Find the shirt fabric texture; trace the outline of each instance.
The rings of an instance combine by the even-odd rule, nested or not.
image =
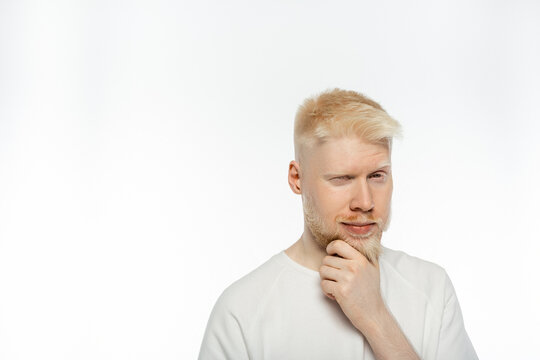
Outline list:
[[[268,359],[340,359],[371,360],[376,359],[367,341],[343,313],[336,302],[326,297],[322,291],[318,272],[302,266],[291,259],[282,251],[272,257],[262,265],[227,288],[218,299],[210,316],[200,351],[199,360],[222,359]],[[386,304],[415,350],[423,360],[471,360],[478,359],[464,326],[461,310],[452,284],[445,270],[438,265],[410,256],[403,252],[384,248],[379,260],[381,294]]]

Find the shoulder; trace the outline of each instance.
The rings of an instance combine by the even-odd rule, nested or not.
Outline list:
[[[415,276],[421,275],[430,277],[433,276],[441,276],[446,272],[443,268],[437,264],[408,254],[402,251],[391,249],[383,246],[383,252],[381,256],[381,261],[397,270],[405,276]]]
[[[250,357],[245,337],[249,336],[254,317],[264,300],[266,293],[280,273],[279,253],[260,266],[225,289],[216,302],[209,318],[198,359],[246,359]]]
[[[381,267],[390,274],[389,276],[407,284],[417,290],[421,292],[429,298],[436,296],[440,296],[444,297],[449,284],[451,284],[445,269],[437,264],[410,255],[404,252],[383,247],[383,252],[380,259]]]
[[[243,318],[243,313],[247,316],[254,314],[257,308],[260,307],[269,292],[271,292],[274,286],[280,279],[286,267],[281,258],[283,253],[278,253],[261,265],[233,283],[224,290],[216,303],[216,307],[232,312],[238,317]]]

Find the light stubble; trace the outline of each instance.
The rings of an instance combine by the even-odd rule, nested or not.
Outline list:
[[[326,224],[314,205],[312,199],[307,194],[302,194],[302,198],[305,224],[310,231],[318,245],[325,250],[330,242],[340,239],[344,241],[364,255],[369,261],[373,263],[377,261],[382,251],[381,243],[382,233],[387,227],[383,220],[379,218],[375,219],[365,215],[361,214],[350,216],[336,216],[333,222],[333,226]],[[364,235],[346,233],[341,231],[339,227],[341,222],[375,222],[375,229],[369,233]]]

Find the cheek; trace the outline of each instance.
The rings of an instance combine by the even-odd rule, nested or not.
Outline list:
[[[327,189],[319,195],[319,209],[321,216],[328,220],[333,220],[337,217],[348,211],[349,207],[349,202],[350,196],[346,189]]]
[[[375,203],[378,208],[379,211],[384,213],[388,212],[390,207],[392,195],[392,187],[391,187],[380,189],[374,193]]]

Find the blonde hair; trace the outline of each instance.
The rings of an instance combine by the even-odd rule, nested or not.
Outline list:
[[[391,150],[392,138],[399,135],[401,128],[399,123],[387,114],[385,110],[376,102],[357,92],[337,89],[329,90],[305,100],[298,110],[295,118],[294,137],[295,154],[297,161],[302,148],[311,146],[317,143],[324,143],[328,138],[355,135],[369,142],[387,144]]]

